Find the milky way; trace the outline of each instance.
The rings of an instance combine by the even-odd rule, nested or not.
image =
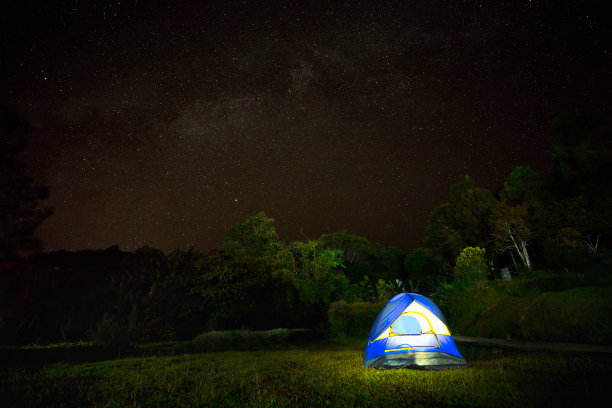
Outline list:
[[[50,186],[51,196],[47,203],[56,211],[37,231],[48,249],[104,248],[116,244],[128,251],[148,244],[166,251],[193,245],[201,250],[217,249],[227,228],[262,210],[275,219],[281,239],[289,241],[345,229],[374,241],[408,250],[420,245],[429,213],[448,198],[450,185],[469,173],[479,185],[495,191],[514,167],[522,163],[544,172],[549,164],[548,125],[563,108],[610,109],[610,29],[607,18],[595,6],[539,1],[481,2],[408,1],[392,7],[323,4],[263,6],[244,2],[65,2],[53,7],[44,2],[2,2],[2,102],[15,105],[31,121],[30,144],[23,156],[35,181]]]

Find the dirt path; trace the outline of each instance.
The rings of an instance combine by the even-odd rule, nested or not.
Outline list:
[[[597,345],[589,344],[568,343],[552,342],[542,342],[524,341],[500,339],[471,337],[458,335],[453,335],[454,340],[459,343],[479,343],[505,347],[512,347],[530,349],[550,349],[585,352],[593,352],[612,353],[612,346]]]

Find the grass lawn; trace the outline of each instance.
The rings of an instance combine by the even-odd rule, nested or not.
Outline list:
[[[433,372],[410,370],[380,371],[362,368],[363,341],[343,340],[292,348],[124,358],[104,361],[12,364],[0,366],[0,406],[5,407],[88,407],[111,407],[282,406],[324,407],[329,406],[413,407],[472,406],[500,407],[507,406],[586,406],[600,398],[604,401],[609,392],[612,356],[608,354],[589,354],[503,349],[461,344],[457,345],[469,364],[466,369]]]

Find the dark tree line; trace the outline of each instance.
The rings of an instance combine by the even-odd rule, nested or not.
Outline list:
[[[554,120],[551,140],[553,165],[550,172],[542,175],[525,166],[518,166],[496,193],[478,187],[469,175],[450,188],[450,200],[432,211],[424,245],[408,254],[396,248],[373,244],[365,238],[343,231],[323,235],[319,239],[285,243],[278,238],[273,220],[262,213],[250,216],[228,230],[220,251],[205,254],[193,248],[167,253],[148,247],[127,253],[114,246],[105,250],[31,254],[34,228],[50,213],[37,207],[48,191],[33,187],[33,182],[23,176],[23,169],[10,160],[3,164],[10,183],[3,179],[3,188],[11,191],[3,203],[2,258],[0,265],[0,341],[7,343],[72,341],[89,338],[109,345],[160,339],[189,339],[202,332],[215,329],[297,327],[327,330],[330,305],[334,302],[383,301],[402,290],[435,295],[451,281],[462,279],[496,279],[501,268],[509,268],[515,276],[528,275],[534,269],[547,269],[560,274],[574,274],[589,281],[591,271],[607,271],[611,263],[612,213],[610,122],[606,118],[586,112],[567,112]],[[20,122],[2,122],[8,136],[19,134]]]
[[[612,181],[610,170],[612,166],[612,127],[608,117],[586,111],[568,111],[558,116],[552,123],[551,141],[552,149],[552,168],[547,174],[539,174],[527,166],[516,166],[499,191],[493,192],[477,187],[473,179],[467,176],[460,182],[452,186],[450,201],[436,208],[430,218],[424,247],[408,256],[426,256],[441,267],[451,270],[462,250],[467,247],[479,247],[484,249],[493,273],[502,267],[507,267],[516,274],[530,273],[534,268],[579,273],[609,263],[612,240]]]
[[[42,186],[36,186],[31,178],[26,175],[26,166],[16,156],[25,149],[27,141],[26,136],[30,124],[9,106],[0,105],[0,259],[16,258],[40,250],[42,246],[39,240],[34,238],[34,232],[43,220],[51,215],[53,211],[51,208],[39,208],[39,202],[49,197],[49,188]]]
[[[369,301],[385,298],[403,289],[390,285],[404,276],[404,253],[397,249],[372,245],[367,239],[343,232],[325,235],[321,239],[287,244],[279,240],[271,219],[260,213],[246,218],[242,223],[230,229],[223,243],[223,250],[205,254],[194,249],[173,251],[166,255],[157,249],[145,247],[131,253],[112,247],[105,250],[44,253],[29,258],[27,262],[2,264],[2,332],[4,342],[26,342],[71,341],[89,338],[105,343],[121,343],[174,338],[189,339],[202,332],[213,329],[267,329],[279,327],[302,327],[325,330],[329,303],[343,299],[351,301]]]

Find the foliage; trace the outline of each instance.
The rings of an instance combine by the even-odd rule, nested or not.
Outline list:
[[[41,342],[74,341],[85,338],[92,338],[101,343],[113,342],[112,338],[121,330],[125,330],[131,341],[146,341],[190,338],[204,330],[245,328],[266,329],[274,327],[302,327],[326,329],[329,304],[340,299],[352,301],[383,297],[400,288],[387,288],[388,282],[396,282],[402,273],[405,253],[395,248],[372,245],[364,238],[344,233],[331,234],[323,240],[313,240],[286,245],[279,240],[273,227],[273,220],[260,213],[231,228],[224,242],[227,250],[206,255],[194,249],[172,251],[166,254],[147,245],[130,254],[113,247],[104,250],[70,252],[64,251],[37,255],[27,273],[21,273],[19,268],[10,267],[2,284],[10,294],[8,306],[2,305],[3,321],[0,333],[4,342]],[[350,266],[373,277],[354,282],[348,278],[346,268],[347,257],[341,248],[349,250]],[[376,284],[382,278],[385,284]]]
[[[555,164],[550,182],[550,188],[558,197],[571,196],[576,196],[587,193],[595,186],[597,191],[606,191],[601,188],[601,183],[608,184],[610,179],[606,176],[612,163],[612,157],[607,147],[612,133],[612,122],[607,114],[583,110],[567,110],[559,114],[552,122],[551,126],[552,158]]]
[[[387,301],[397,294],[405,292],[406,290],[403,284],[403,282],[398,279],[391,281],[384,281],[383,279],[379,279],[376,284],[376,299],[379,301]]]
[[[282,244],[273,225],[274,219],[267,217],[264,212],[259,212],[257,215],[246,217],[241,223],[229,229],[223,241],[223,248],[227,254],[236,258],[253,257],[274,256],[281,248]]]
[[[478,285],[483,285],[487,278],[487,263],[485,257],[485,249],[478,247],[465,247],[462,251],[457,259],[454,271],[455,278],[465,282],[474,283]]]
[[[485,247],[489,264],[496,267],[506,267],[513,262],[515,271],[532,271],[534,261],[539,267],[552,268],[560,275],[570,268],[582,274],[593,268],[598,268],[612,244],[612,186],[608,175],[612,162],[612,156],[609,144],[612,128],[609,115],[584,111],[567,111],[559,114],[551,123],[552,169],[542,175],[527,166],[517,166],[508,177],[496,196],[484,189],[477,187],[473,179],[467,176],[451,187],[450,201],[436,208],[431,215],[426,230],[425,248],[445,261],[448,266],[453,265],[462,248],[472,246]],[[409,266],[415,271],[419,267]]]
[[[445,259],[448,264],[452,265],[462,249],[467,246],[474,246],[487,247],[490,243],[490,235],[489,218],[498,204],[497,200],[488,190],[476,187],[473,179],[466,175],[463,181],[452,186],[450,202],[441,205],[434,210],[426,227],[427,232],[426,247],[431,249]]]
[[[366,238],[347,233],[345,230],[333,233],[322,235],[319,240],[322,246],[329,249],[339,250],[342,252],[344,261],[348,266],[362,262],[368,262],[368,259],[372,245]]]
[[[430,248],[417,248],[405,257],[405,267],[404,282],[413,282],[413,286],[418,285],[422,294],[426,295],[432,293],[436,288],[440,280],[446,280],[450,278],[451,272],[449,264],[445,262],[443,258]]]
[[[508,177],[504,184],[502,189],[499,193],[500,200],[511,205],[527,202],[532,202],[540,196],[541,192],[540,193],[541,176],[528,166],[517,166]]]
[[[529,280],[518,280],[510,282],[500,282],[485,289],[473,289],[466,293],[454,293],[453,304],[449,312],[444,308],[445,314],[454,332],[469,336],[518,339],[518,340],[574,342],[601,344],[610,344],[612,340],[612,325],[611,294],[608,287],[574,287],[557,279],[554,275],[545,279]]]
[[[474,317],[479,315],[490,306],[490,302],[494,301],[489,290],[481,285],[475,285],[471,282],[458,279],[450,283],[441,283],[436,292],[432,294],[431,298],[442,311],[449,324],[449,328],[453,334],[469,335],[469,330],[470,326],[474,321]]]
[[[115,315],[105,314],[98,322],[94,330],[90,331],[90,338],[96,343],[108,346],[129,346],[134,340],[133,336],[125,322],[121,322],[119,318]]]
[[[547,225],[549,232],[548,237],[555,235],[560,228],[571,227],[583,234],[585,244],[591,254],[597,253],[604,246],[609,246],[612,241],[612,191],[610,184],[609,170],[612,165],[612,152],[609,147],[609,142],[612,135],[612,122],[609,115],[581,110],[561,112],[552,124],[551,139],[553,146],[552,157],[555,165],[548,183],[549,194],[553,199],[549,207],[560,207],[562,216],[553,216],[548,218],[560,218],[568,221],[555,230]],[[570,205],[554,205],[558,202],[564,202]]]
[[[209,315],[197,291],[197,281],[211,260],[201,252],[191,248],[185,251],[177,249],[169,253],[165,260],[155,261],[154,269],[160,268],[166,270],[153,284],[146,296],[144,326],[154,331],[146,336],[149,340],[170,338],[173,332],[179,339],[190,338],[207,328]]]
[[[517,270],[531,268],[531,259],[540,267],[549,267],[557,282],[581,288],[590,285],[609,285],[610,250],[612,243],[612,187],[606,172],[612,164],[608,145],[610,130],[608,121],[581,114],[565,114],[553,123],[553,169],[541,175],[526,166],[516,166],[497,195],[477,185],[469,175],[451,187],[449,201],[438,206],[430,215],[424,246],[408,254],[396,248],[372,244],[365,238],[342,231],[287,245],[278,238],[273,220],[261,212],[230,228],[222,243],[223,251],[205,255],[194,249],[174,251],[168,254],[146,246],[130,254],[115,247],[100,251],[59,252],[34,256],[30,264],[2,263],[0,287],[5,295],[0,308],[0,335],[3,342],[50,342],[80,340],[89,332],[101,342],[113,342],[124,329],[132,341],[184,339],[212,329],[269,329],[275,327],[304,327],[325,330],[328,325],[341,324],[329,318],[330,305],[341,300],[349,303],[384,300],[401,291],[416,291],[429,295],[455,318],[470,319],[496,303],[495,292],[484,288],[489,266],[506,266],[513,260]],[[22,175],[10,156],[23,147],[21,121],[3,123],[3,130],[11,129],[5,151],[9,154],[7,174]],[[520,298],[533,289],[507,285],[507,295]],[[29,192],[20,198],[28,197],[30,211],[44,196]],[[34,188],[21,178],[23,191]]]
[[[489,231],[489,218],[494,210],[497,206],[497,201],[493,195],[486,189],[476,187],[463,192],[461,195],[453,197],[450,203],[450,208],[454,218],[452,218],[454,229],[460,232],[462,237],[468,245],[477,245],[483,247],[487,246],[490,240]]]
[[[538,224],[540,238],[549,239],[556,235],[558,231],[564,228],[571,228],[578,231],[586,231],[588,227],[588,219],[590,216],[586,208],[587,204],[584,196],[568,197],[550,202],[537,207],[535,214]]]
[[[427,235],[425,241],[425,246],[444,260],[450,267],[460,252],[467,244],[465,240],[455,228],[453,218],[452,210],[449,203],[444,203],[436,208],[432,213],[426,226],[426,231]]]
[[[542,251],[544,257],[549,263],[558,267],[564,270],[573,269],[580,266],[588,261],[588,255],[583,240],[583,235],[576,229],[569,227],[559,229],[555,235],[544,242]]]
[[[290,250],[293,256],[295,271],[295,283],[299,296],[301,307],[298,314],[308,326],[314,325],[325,321],[325,314],[331,302],[338,300],[347,296],[349,291],[350,283],[342,271],[344,267],[341,249],[327,249],[316,241],[291,243]]]
[[[371,302],[362,302],[348,303],[344,300],[331,303],[327,314],[330,324],[330,334],[333,336],[357,336],[366,338],[374,321],[384,306],[387,301]]]
[[[534,236],[529,225],[529,214],[527,205],[519,205],[511,206],[501,201],[491,216],[492,234],[494,241],[494,248],[499,253],[510,253],[514,262],[515,258],[512,254],[516,254],[520,259],[525,270],[531,271],[532,267],[531,259],[527,247],[528,243]]]
[[[462,180],[455,184],[450,187],[451,194],[453,198],[458,197],[475,188],[476,186],[474,179],[470,175],[465,175]]]
[[[405,259],[406,254],[402,251],[396,248],[382,245],[376,245],[371,249],[372,257],[372,267],[370,272],[370,276],[376,277],[385,281],[392,281],[403,276]]]
[[[314,331],[306,329],[292,329],[279,328],[275,329],[262,331],[234,330],[230,331],[211,331],[203,333],[195,337],[191,343],[191,349],[195,352],[211,352],[227,350],[252,350],[273,347],[290,347],[301,343],[305,340],[312,340],[314,336]]]
[[[539,341],[576,342],[575,334],[580,333],[587,334],[580,337],[580,342],[596,344],[612,344],[612,296],[609,288],[595,287],[576,287],[567,290],[556,292],[544,292],[535,297],[521,315],[521,320],[513,337]],[[589,315],[590,319],[584,319],[584,315]],[[577,310],[578,306],[582,310]]]
[[[294,310],[295,291],[291,277],[276,260],[263,257],[236,259],[219,256],[215,262],[210,264],[207,270],[201,275],[197,284],[197,291],[203,306],[210,311],[209,328],[218,329],[244,328],[257,329],[267,329],[280,326],[288,327],[297,324],[292,314]]]
[[[366,238],[340,231],[335,233],[327,234],[322,235],[318,241],[323,248],[337,250],[341,251],[343,264],[343,273],[349,280],[351,284],[358,284],[363,281],[363,277],[367,275],[374,283],[380,278],[386,281],[391,281],[402,277],[404,269],[404,264],[405,252],[397,248],[377,244],[375,245],[369,242]]]

